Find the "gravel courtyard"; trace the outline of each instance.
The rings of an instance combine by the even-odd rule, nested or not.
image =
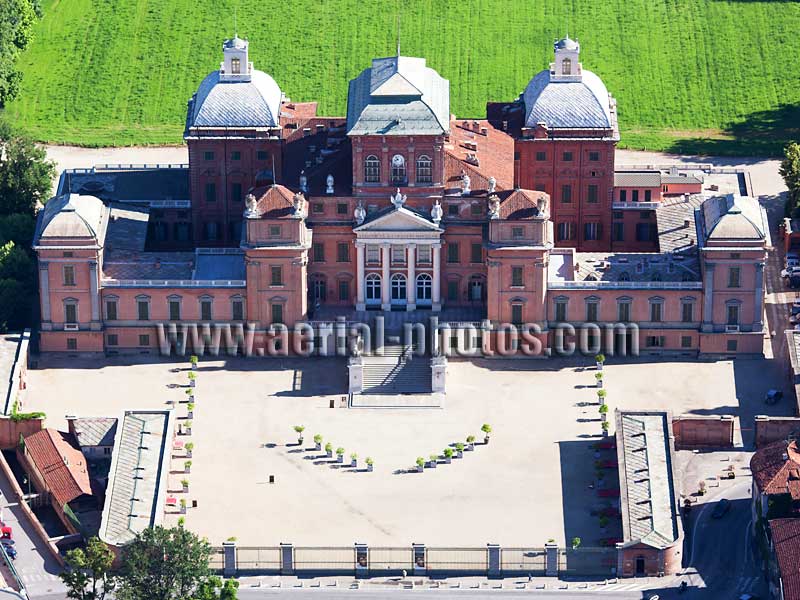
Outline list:
[[[241,545],[350,545],[357,541],[375,545],[404,545],[419,541],[432,546],[482,546],[489,542],[510,546],[541,546],[551,537],[561,544],[579,535],[587,547],[603,537],[588,509],[601,503],[589,486],[594,474],[594,457],[589,445],[599,439],[600,427],[595,403],[593,361],[578,358],[546,361],[497,360],[451,361],[448,370],[447,400],[445,409],[338,409],[346,384],[344,363],[336,359],[203,360],[200,364],[192,440],[195,446],[188,498],[199,503],[186,514],[187,526],[217,544],[234,535]],[[65,428],[64,415],[115,416],[125,409],[165,407],[169,400],[183,401],[187,362],[140,357],[99,359],[45,358],[29,375],[29,398],[26,409],[47,411],[47,426]],[[747,423],[762,409],[763,392],[781,378],[772,361],[642,362],[606,364],[605,377],[609,408],[668,408],[677,413],[742,415]],[[481,439],[480,424],[489,422],[493,428],[490,444],[422,473],[405,473],[420,455],[425,458],[472,434]],[[345,466],[352,451],[359,455],[359,469],[338,465],[313,449],[313,434],[346,449]],[[304,446],[296,447],[295,424],[306,426]],[[374,458],[375,472],[363,471],[366,456]],[[184,475],[173,474],[170,488],[177,488]],[[182,469],[183,458],[174,459],[173,469]],[[185,404],[178,404],[178,417],[186,415]],[[178,516],[167,515],[166,523],[174,523]],[[328,408],[332,398],[338,408]]]

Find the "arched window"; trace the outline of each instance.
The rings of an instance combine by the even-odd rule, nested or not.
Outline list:
[[[312,280],[312,297],[314,302],[322,302],[326,300],[327,290],[327,286],[326,279],[322,276],[315,276]]]
[[[428,274],[424,273],[417,276],[416,281],[416,297],[418,301],[431,301],[432,297],[432,277]]]
[[[233,58],[231,61],[231,71],[233,74],[237,74],[241,73],[241,63],[239,58]]]
[[[571,73],[571,60],[568,58],[564,58],[562,61],[562,74],[565,75],[570,75]]]
[[[425,155],[421,155],[416,162],[416,179],[417,183],[432,183],[432,162],[429,156]]]
[[[365,281],[366,293],[366,301],[381,301],[381,279],[380,275],[374,273],[367,276]]]
[[[394,274],[391,279],[391,301],[402,301],[406,299],[406,277],[401,274]]]
[[[377,156],[373,155],[368,155],[365,160],[365,183],[380,183],[380,162]]]
[[[393,184],[405,184],[407,179],[406,174],[406,165],[405,158],[401,155],[397,154],[392,157],[391,164],[391,179]]]

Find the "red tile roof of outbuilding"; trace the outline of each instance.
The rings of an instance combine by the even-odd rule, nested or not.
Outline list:
[[[800,519],[772,519],[769,523],[775,556],[779,567],[783,588],[783,600],[800,600]]]
[[[85,458],[80,450],[72,445],[72,435],[47,428],[24,438],[26,454],[40,474],[51,493],[59,504],[63,505],[85,494],[91,495],[92,491]]]
[[[796,482],[800,481],[800,453],[796,441],[792,441],[788,444],[784,441],[777,441],[756,451],[750,462],[752,477],[761,492],[768,495],[779,494],[788,494],[792,493],[800,494],[800,490]],[[800,500],[800,495],[796,496],[793,494],[793,498]]]

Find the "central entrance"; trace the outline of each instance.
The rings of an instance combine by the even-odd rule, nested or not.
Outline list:
[[[391,303],[393,306],[400,305],[405,305],[407,301],[407,292],[406,277],[402,274],[397,273],[391,277]]]

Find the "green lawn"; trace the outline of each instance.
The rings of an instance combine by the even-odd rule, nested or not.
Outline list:
[[[599,74],[617,99],[624,146],[739,154],[777,154],[786,139],[800,137],[800,2],[735,0],[405,0],[402,4],[402,53],[421,56],[451,82],[451,111],[462,117],[483,116],[486,100],[511,100],[552,58],[552,40],[566,29],[582,43],[584,67]],[[290,0],[272,3],[250,0],[44,0],[44,16],[33,43],[21,59],[25,77],[21,96],[7,108],[7,116],[39,140],[95,145],[180,143],[187,100],[205,74],[219,66],[222,39],[232,33],[237,12],[239,35],[249,38],[255,66],[270,73],[292,100],[319,100],[321,114],[344,115],[348,80],[368,65],[371,58],[393,53],[396,34],[396,0]]]

